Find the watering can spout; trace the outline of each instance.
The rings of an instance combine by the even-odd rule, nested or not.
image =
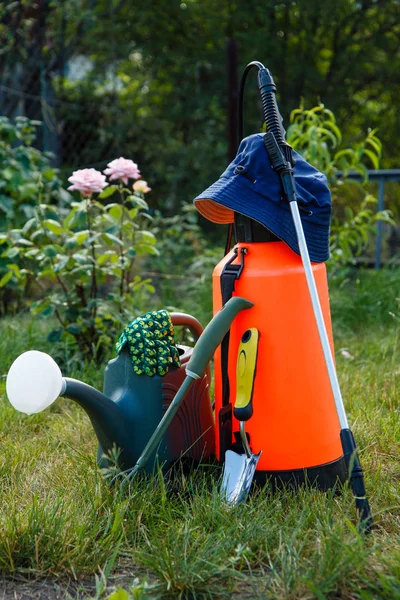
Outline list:
[[[135,457],[130,456],[130,447],[129,440],[133,433],[133,424],[132,419],[123,414],[119,406],[104,394],[91,386],[77,380],[63,377],[57,363],[47,354],[34,350],[23,353],[15,360],[10,369],[7,377],[6,388],[8,397],[12,405],[18,410],[27,414],[32,414],[40,412],[49,406],[61,395],[77,402],[88,414],[102,450],[106,454],[110,452],[113,447],[123,449],[118,460],[120,464],[131,464]]]
[[[135,460],[135,456],[131,456],[131,445],[130,441],[134,432],[134,424],[128,416],[122,411],[118,405],[104,394],[91,386],[80,381],[70,378],[64,378],[65,385],[65,389],[61,395],[75,401],[83,408],[89,417],[101,448],[104,454],[108,454],[113,448],[118,448],[121,453],[118,459],[119,466],[130,464]]]

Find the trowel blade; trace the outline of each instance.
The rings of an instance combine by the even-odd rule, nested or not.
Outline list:
[[[258,455],[253,454],[249,457],[244,454],[239,454],[231,450],[227,450],[225,456],[225,462],[221,490],[221,494],[225,501],[231,505],[236,505],[245,500],[249,492],[254,476],[257,464],[261,455],[261,451]]]

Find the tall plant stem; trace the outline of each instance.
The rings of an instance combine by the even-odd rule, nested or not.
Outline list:
[[[69,308],[73,307],[69,299],[69,293],[65,283],[64,282],[61,277],[60,274],[55,272],[54,263],[54,261],[51,257],[51,262],[56,279],[63,291],[65,296],[66,302]]]
[[[67,324],[62,318],[57,308],[55,308],[54,313],[55,314],[57,319],[61,325],[64,329],[66,328]],[[32,278],[32,279],[37,286],[43,293],[45,296],[47,293],[47,291],[43,285],[39,282],[37,278],[36,279]]]
[[[92,239],[91,246],[91,252],[93,261],[91,277],[91,288],[90,295],[91,299],[97,299],[97,280],[96,259],[95,243]],[[89,233],[89,237],[93,236],[92,235],[92,227],[90,211],[91,210],[90,197],[87,201],[87,225]],[[97,308],[96,303],[94,303],[93,310],[93,318],[97,317],[96,316]]]
[[[119,238],[121,241],[120,251],[121,267],[120,292],[120,310],[122,313],[122,303],[124,295],[124,289],[125,275],[126,273],[124,265],[125,252],[124,251],[124,242],[123,229],[125,213],[124,207],[125,208],[124,196],[122,190],[122,183],[119,186],[119,191],[121,202],[121,207],[122,209],[120,223],[120,231]]]

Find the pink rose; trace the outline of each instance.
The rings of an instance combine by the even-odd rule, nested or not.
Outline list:
[[[72,176],[68,178],[68,181],[73,184],[67,190],[77,190],[86,198],[90,197],[93,193],[102,191],[108,184],[106,181],[106,177],[100,172],[92,168],[87,169],[82,169],[73,172]]]
[[[103,171],[104,174],[109,176],[110,181],[117,180],[122,180],[126,186],[129,179],[139,179],[141,176],[138,165],[131,160],[121,157],[114,160],[108,164],[108,168]]]
[[[145,194],[152,190],[151,189],[145,180],[139,180],[135,182],[132,187],[135,192],[139,192]]]

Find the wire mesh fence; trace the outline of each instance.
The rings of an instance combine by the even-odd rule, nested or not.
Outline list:
[[[24,116],[41,122],[35,144],[39,149],[52,154],[52,161],[55,166],[75,168],[100,166],[115,157],[115,153],[123,144],[118,125],[118,96],[111,93],[104,97],[96,104],[82,94],[75,94],[74,99],[69,99],[61,82],[54,87],[42,82],[40,72],[32,70],[27,80],[20,81],[16,77],[9,84],[0,83],[0,115],[13,119],[18,116]]]

